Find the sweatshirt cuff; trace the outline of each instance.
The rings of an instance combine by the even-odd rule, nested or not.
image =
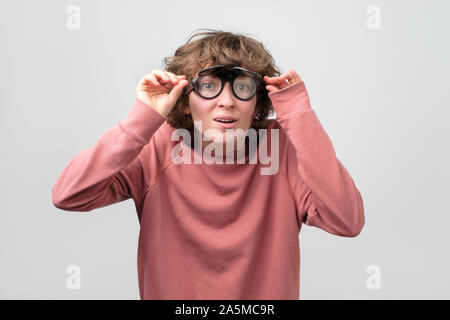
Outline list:
[[[136,97],[134,104],[125,120],[119,121],[119,124],[129,133],[130,133],[142,143],[147,144],[154,133],[167,119],[167,118],[162,115],[141,100]]]
[[[277,91],[271,92],[268,94],[276,113],[278,119],[289,117],[292,115],[305,112],[306,111],[312,110],[310,103],[309,96],[306,89],[304,81],[301,81],[284,88]]]

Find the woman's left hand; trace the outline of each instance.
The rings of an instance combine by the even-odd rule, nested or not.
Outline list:
[[[266,88],[269,92],[273,92],[287,87],[293,84],[303,81],[293,68],[291,70],[283,74],[278,77],[272,77],[264,76],[263,78],[265,82],[266,84],[267,82]]]

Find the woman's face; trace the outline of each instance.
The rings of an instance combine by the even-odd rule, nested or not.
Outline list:
[[[257,98],[256,93],[250,100],[246,101],[241,100],[234,96],[229,82],[226,82],[222,91],[218,96],[213,99],[205,99],[196,94],[194,91],[190,92],[188,97],[189,105],[189,109],[196,128],[203,136],[203,140],[211,138],[204,132],[209,129],[218,129],[222,134],[222,140],[224,143],[232,141],[229,134],[227,142],[226,129],[233,130],[242,129],[245,133],[251,126],[254,115]],[[224,124],[215,120],[224,117],[231,117],[237,120],[231,124]],[[210,143],[210,140],[202,143],[204,146]],[[201,131],[198,124],[201,123]]]

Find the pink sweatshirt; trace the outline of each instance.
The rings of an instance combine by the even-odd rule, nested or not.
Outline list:
[[[299,235],[302,223],[319,228],[337,236],[356,237],[361,231],[365,222],[362,197],[345,167],[337,158],[332,144],[311,106],[304,81],[269,94],[278,119],[270,119],[266,138],[269,146],[271,138],[270,129],[279,129],[279,168],[277,174],[261,175],[261,167],[268,166],[259,162],[255,164],[206,164],[175,164],[171,156],[172,149],[180,142],[171,140],[172,127],[167,123],[165,118],[137,98],[127,117],[105,132],[95,144],[74,157],[59,176],[52,190],[53,204],[58,208],[69,211],[88,211],[133,198],[140,224],[137,262],[140,299],[285,299],[299,299],[300,269]]]

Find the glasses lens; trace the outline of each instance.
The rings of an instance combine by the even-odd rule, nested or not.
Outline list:
[[[197,84],[198,88],[197,88],[200,95],[207,98],[215,96],[220,90],[221,86],[221,82],[220,78],[216,75],[212,74],[207,74],[209,75],[203,75],[199,76]]]
[[[216,96],[221,91],[222,81],[221,77],[227,77],[230,75],[227,70],[225,72],[220,68],[211,68],[211,69],[200,72],[197,82],[197,91],[203,98],[211,98]],[[256,79],[254,74],[247,72],[243,70],[239,70],[235,75],[235,79],[233,85],[233,90],[235,94],[239,99],[248,100],[254,95],[258,87],[259,83],[258,79]]]
[[[251,97],[255,92],[257,88],[257,84],[255,79],[254,78],[254,77],[243,74],[237,76],[234,82],[233,87],[234,90],[237,96],[242,99],[247,99]]]

